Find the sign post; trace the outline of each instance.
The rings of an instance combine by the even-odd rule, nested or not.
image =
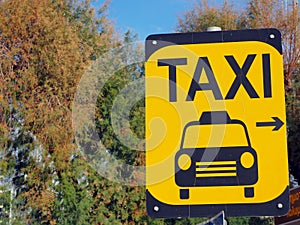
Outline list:
[[[152,217],[210,217],[223,210],[229,216],[269,216],[286,214],[289,209],[289,186],[287,151],[283,68],[280,32],[275,29],[261,29],[257,30],[229,31],[152,35],[147,38],[146,43],[146,162],[147,212]]]
[[[196,225],[226,225],[228,224],[225,218],[224,211],[222,211],[212,218],[206,221],[199,224]]]

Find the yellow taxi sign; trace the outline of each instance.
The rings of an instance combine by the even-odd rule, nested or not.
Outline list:
[[[187,217],[212,216],[223,210],[230,216],[241,216],[282,215],[287,213],[289,208],[288,186],[289,182],[288,170],[284,89],[281,37],[279,30],[274,29],[231,31],[155,35],[148,36],[146,43],[146,164],[147,213],[152,217]]]

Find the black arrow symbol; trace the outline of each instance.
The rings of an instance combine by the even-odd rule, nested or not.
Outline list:
[[[271,117],[275,120],[272,122],[257,122],[256,125],[258,127],[273,126],[275,126],[273,130],[273,131],[277,131],[278,130],[282,127],[284,123],[277,117]]]

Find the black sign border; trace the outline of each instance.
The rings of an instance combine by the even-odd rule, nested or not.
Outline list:
[[[196,205],[172,205],[164,203],[155,199],[147,189],[146,193],[147,209],[147,213],[150,217],[155,218],[179,218],[202,217],[211,217],[215,215],[223,210],[227,217],[238,216],[266,216],[283,215],[288,213],[289,209],[289,187],[287,187],[281,195],[273,200],[268,202],[263,203],[241,204],[218,204]],[[278,204],[281,203],[283,207],[279,209]],[[155,207],[159,207],[157,211],[155,211]]]
[[[272,46],[282,55],[281,35],[280,31],[273,28],[267,29],[257,29],[241,30],[223,31],[201,32],[178,33],[164,34],[157,34],[151,35],[147,37],[145,45],[146,49],[145,57],[146,62],[152,54],[159,49],[167,46],[176,45],[195,44],[216,43],[235,42],[256,41],[263,42]],[[155,44],[152,42],[155,41]]]
[[[226,204],[180,205],[170,205],[157,200],[147,189],[146,192],[146,205],[148,215],[153,218],[173,218],[196,217],[211,217],[223,210],[226,216],[278,216],[287,214],[289,210],[289,186],[287,186],[285,190],[276,198],[268,202],[263,203],[241,204]],[[282,55],[281,34],[277,29],[271,28],[266,29],[254,29],[244,30],[224,31],[202,32],[179,33],[163,34],[155,34],[147,37],[145,45],[145,57],[146,62],[154,52],[164,47],[174,45],[199,44],[212,43],[235,42],[256,41],[263,42],[272,46]],[[281,203],[282,208],[277,206]]]

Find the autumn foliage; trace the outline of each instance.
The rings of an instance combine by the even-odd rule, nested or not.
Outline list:
[[[98,10],[92,7],[90,0],[0,0],[0,158],[0,175],[8,179],[3,187],[0,179],[0,189],[12,194],[0,194],[1,203],[8,211],[2,219],[13,224],[189,224],[196,224],[199,220],[186,219],[152,220],[145,215],[145,188],[128,186],[113,182],[98,174],[78,151],[72,127],[72,105],[77,86],[82,76],[92,63],[112,48],[136,39],[127,32],[123,41],[117,35],[111,22],[107,17],[107,8],[110,4],[106,0]],[[244,9],[237,8],[234,2],[226,1],[220,6],[213,6],[206,1],[201,1],[191,9],[179,15],[176,30],[180,32],[204,31],[210,26],[220,26],[223,30],[274,27],[281,31],[283,38],[284,65],[289,138],[290,171],[300,180],[299,128],[300,124],[300,91],[299,64],[300,60],[298,4],[283,5],[280,0],[249,0]],[[136,152],[125,146],[116,138],[111,123],[111,107],[119,91],[130,81],[143,77],[143,66],[137,63],[117,71],[99,94],[96,113],[99,136],[113,155],[124,162],[144,166],[144,152]],[[144,103],[141,99],[130,112],[130,125],[136,136],[142,139],[144,135]],[[232,224],[247,224],[249,219],[231,219]],[[140,173],[131,175],[142,180]]]

